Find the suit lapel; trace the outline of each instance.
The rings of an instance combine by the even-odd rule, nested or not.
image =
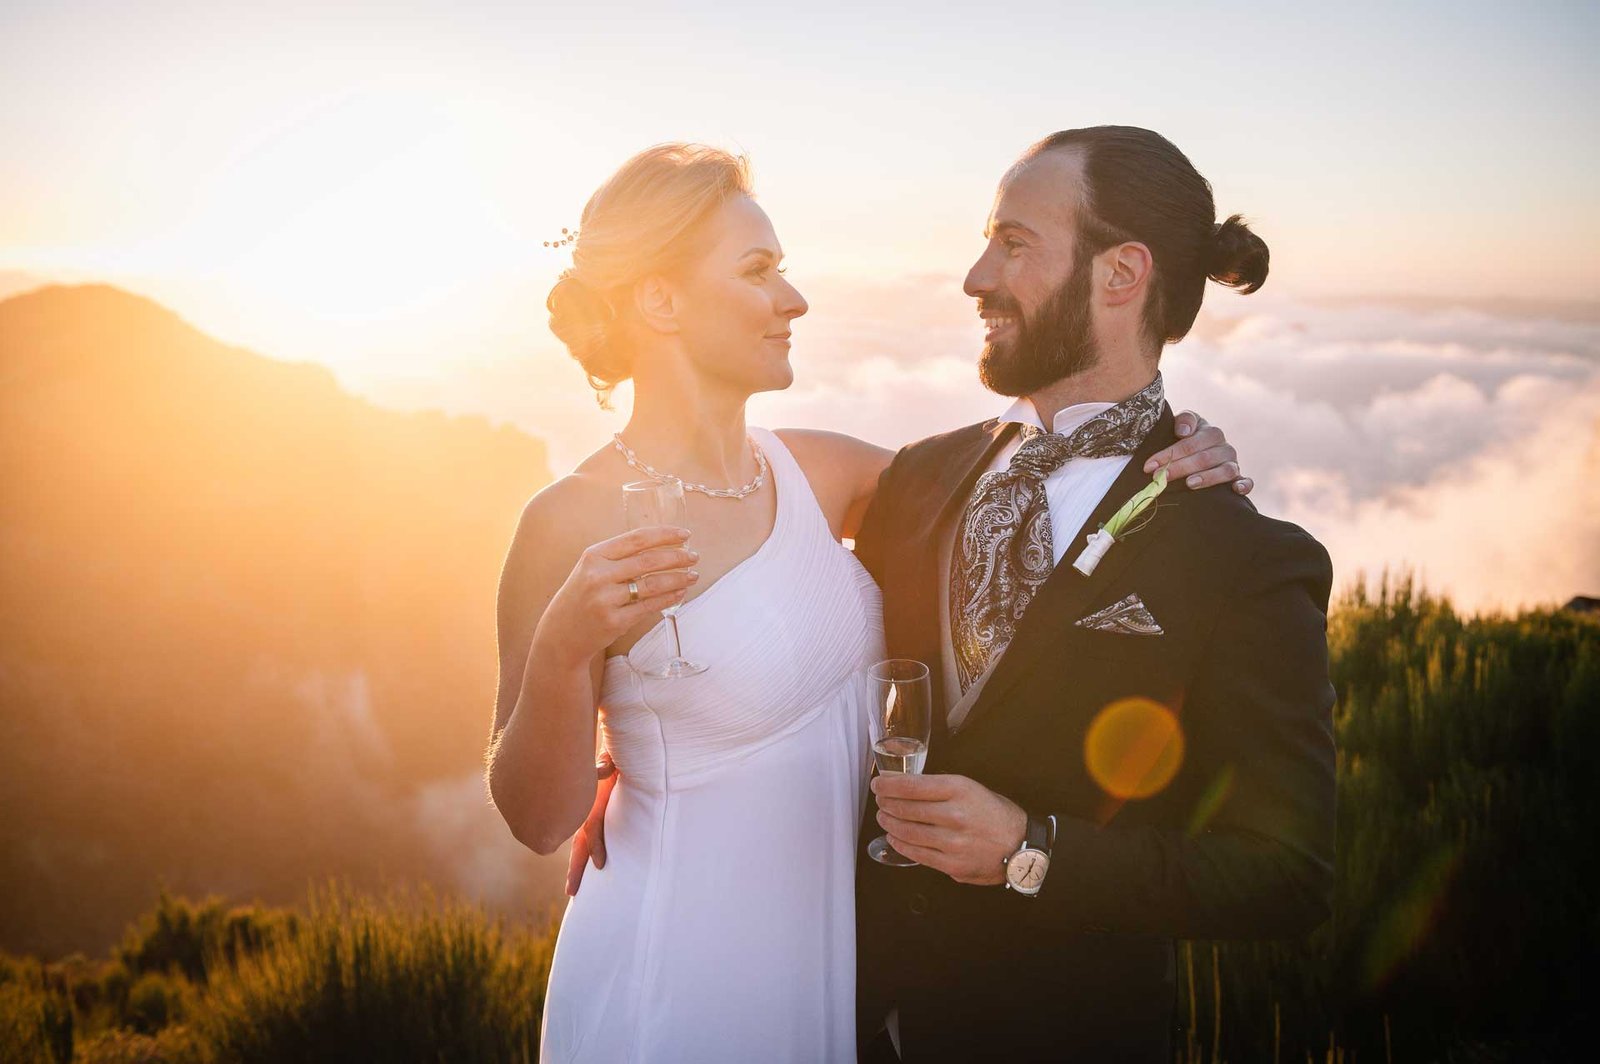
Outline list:
[[[1146,459],[1174,441],[1172,411],[1164,403],[1161,417],[1070,543],[1060,561],[1031,602],[1019,623],[1015,637],[994,667],[994,671],[959,732],[963,738],[990,713],[993,704],[1005,696],[1041,657],[1047,657],[1063,630],[1069,628],[1138,557],[1161,532],[1163,524],[1159,516],[1148,527],[1113,546],[1088,578],[1072,567],[1090,534],[1108,520],[1129,498],[1149,482],[1149,475],[1142,471]]]
[[[1014,430],[1014,424],[991,419],[954,438],[948,446],[929,455],[927,461],[937,464],[928,473],[934,489],[922,495],[925,504],[904,509],[917,532],[906,540],[912,551],[906,587],[914,592],[901,600],[909,609],[897,609],[896,615],[902,619],[907,639],[895,642],[930,667],[935,735],[942,735],[945,728],[940,604],[946,590],[939,574],[940,537],[947,532],[953,511],[957,519],[979,477]]]
[[[933,518],[933,525],[943,525],[953,510],[967,502],[978,479],[992,460],[994,454],[1016,429],[1016,423],[992,419],[978,427],[972,438],[966,440],[948,456],[944,456],[937,474],[939,478],[939,504]],[[931,526],[927,529],[929,544],[936,544],[938,528]],[[938,552],[934,549],[935,561]]]

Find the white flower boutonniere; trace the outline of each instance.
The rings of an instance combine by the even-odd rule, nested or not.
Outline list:
[[[1164,491],[1167,484],[1167,471],[1164,467],[1155,473],[1151,482],[1132,497],[1097,531],[1087,537],[1087,546],[1073,564],[1073,568],[1086,576],[1091,575],[1109,549],[1121,538],[1125,538],[1143,527],[1153,515],[1157,497]]]

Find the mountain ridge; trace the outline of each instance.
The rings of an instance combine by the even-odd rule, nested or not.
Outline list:
[[[338,873],[372,885],[386,876],[422,877],[511,905],[560,889],[484,804],[454,816],[439,803],[475,801],[461,781],[479,773],[495,695],[495,593],[503,555],[525,501],[551,478],[543,441],[476,415],[392,411],[345,391],[324,366],[279,361],[211,338],[156,302],[107,285],[47,286],[0,301],[0,617],[0,797],[11,815],[0,831],[0,945],[46,953],[99,948],[147,903],[158,879],[177,889],[292,899],[309,878]],[[483,896],[472,870],[502,885],[499,897]]]

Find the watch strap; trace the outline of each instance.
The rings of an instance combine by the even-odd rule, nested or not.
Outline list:
[[[1052,841],[1051,824],[1045,819],[1029,813],[1023,846],[1049,854]]]

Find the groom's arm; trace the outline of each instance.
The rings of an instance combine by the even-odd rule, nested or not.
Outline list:
[[[1106,826],[1059,816],[1050,869],[1038,896],[1008,900],[1038,908],[1047,921],[1068,928],[1155,933],[1178,937],[1251,938],[1300,935],[1320,924],[1330,912],[1333,876],[1335,767],[1325,623],[1332,568],[1321,545],[1294,529],[1277,534],[1245,568],[1240,591],[1221,611],[1211,658],[1189,692],[1185,716],[1225,723],[1224,746],[1233,753],[1230,790],[1212,822],[1194,834],[1182,828]],[[963,776],[879,777],[873,781],[883,823],[900,851],[967,884],[1000,884],[1000,860],[1017,849],[1027,816],[1016,803]]]

